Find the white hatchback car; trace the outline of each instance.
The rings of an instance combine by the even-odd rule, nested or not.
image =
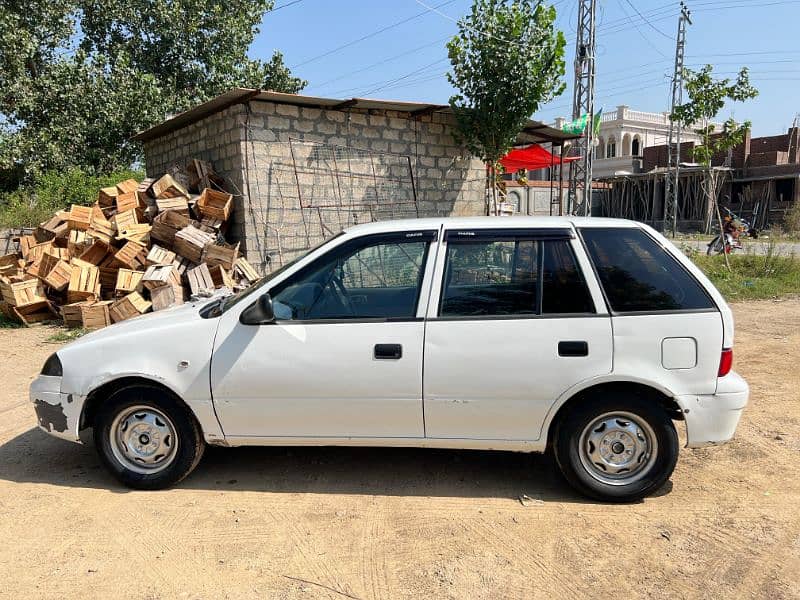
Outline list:
[[[113,474],[130,487],[153,489],[175,484],[195,469],[206,445],[335,445],[431,447],[542,452],[551,448],[566,479],[581,492],[598,499],[623,501],[640,498],[658,489],[671,476],[679,452],[674,420],[684,420],[689,448],[729,441],[748,399],[748,384],[731,370],[734,320],[724,299],[697,267],[661,235],[641,224],[623,220],[564,218],[485,218],[397,220],[352,227],[240,293],[203,300],[114,325],[68,344],[49,358],[30,390],[40,427],[54,435],[77,442],[81,429],[92,427],[97,451]]]

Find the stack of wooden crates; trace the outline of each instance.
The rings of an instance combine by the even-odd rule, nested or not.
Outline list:
[[[208,295],[220,287],[244,288],[258,278],[258,274],[239,252],[239,245],[226,243],[225,236],[233,208],[232,195],[222,190],[222,183],[208,163],[193,159],[182,174],[176,172],[140,182],[130,179],[100,190],[96,202],[92,206],[73,205],[54,214],[52,218],[18,239],[19,252],[0,256],[0,311],[9,318],[28,324],[61,318],[67,326],[95,329],[151,311],[164,310],[183,303],[192,296]]]

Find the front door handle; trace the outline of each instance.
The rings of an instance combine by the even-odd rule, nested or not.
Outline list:
[[[588,356],[588,343],[585,341],[560,341],[558,344],[558,355],[564,357],[583,357]]]
[[[402,358],[402,345],[398,344],[376,344],[374,347],[374,358],[378,360],[397,360]]]

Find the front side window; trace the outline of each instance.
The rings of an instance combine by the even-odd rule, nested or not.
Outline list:
[[[712,300],[697,280],[672,256],[641,229],[629,228],[585,228],[580,230],[590,257],[595,266],[611,308],[616,312],[644,312],[678,310],[702,310],[715,308]]]
[[[433,232],[419,232],[414,234],[382,235],[356,239],[332,250],[281,284],[271,291],[276,319],[284,320],[358,319],[363,318],[414,318],[428,249]]]
[[[548,240],[526,239],[524,235],[511,239],[495,239],[449,240],[447,248],[443,290],[441,295],[439,315],[445,317],[504,316],[530,316],[561,313],[594,313],[594,308],[585,281],[578,267],[568,240]]]

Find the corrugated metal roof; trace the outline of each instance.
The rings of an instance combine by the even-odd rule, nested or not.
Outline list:
[[[189,125],[231,106],[253,100],[318,108],[345,110],[349,108],[380,110],[389,110],[414,114],[420,114],[433,112],[452,113],[452,109],[448,105],[362,98],[336,99],[242,88],[235,88],[193,108],[169,118],[161,123],[135,135],[132,139],[140,141],[147,141],[161,137],[171,132]],[[569,134],[532,120],[528,124],[518,139],[518,143],[549,142],[556,144],[579,137],[573,134]]]

